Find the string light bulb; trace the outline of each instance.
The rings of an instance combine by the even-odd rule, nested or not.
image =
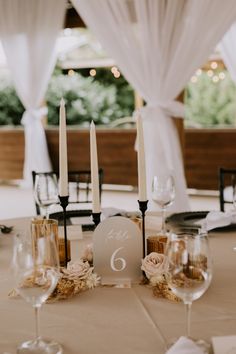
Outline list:
[[[118,71],[118,68],[114,66],[111,68],[111,71],[113,74]]]
[[[196,75],[199,76],[202,74],[202,69],[198,69],[196,72]]]
[[[219,81],[219,77],[215,75],[212,77],[212,81],[215,83],[217,83]]]
[[[113,75],[115,78],[119,78],[121,75],[121,74],[117,67],[115,66],[114,65],[111,69],[111,71]]]
[[[211,77],[214,75],[213,71],[212,70],[208,70],[207,73],[208,76]]]
[[[73,76],[75,73],[76,72],[72,69],[71,68],[68,72],[68,76]]]
[[[94,77],[95,75],[96,77],[96,70],[95,69],[91,69],[89,72],[90,76]]]
[[[221,72],[219,73],[219,77],[221,80],[225,79],[225,75],[226,76],[224,72]]]
[[[117,72],[116,72],[113,74],[115,78],[119,78],[121,74],[120,73],[118,70]]]
[[[212,69],[217,69],[218,65],[217,62],[213,61],[215,62],[212,62],[210,66],[211,66]]]

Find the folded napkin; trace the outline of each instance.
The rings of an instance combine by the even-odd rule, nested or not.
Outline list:
[[[102,208],[102,215],[104,219],[112,216],[118,215],[125,216],[123,215],[127,212],[124,210],[112,207],[108,207],[106,208]]]
[[[178,340],[166,353],[167,354],[204,354],[204,353],[193,341],[186,337],[181,336]]]
[[[204,220],[201,220],[201,224],[204,231],[204,229],[208,231],[209,231],[216,228],[221,227],[227,226],[231,224],[236,223],[236,213],[234,212],[226,212],[216,211],[213,211],[209,212]]]
[[[102,215],[103,219],[105,219],[112,216],[123,216],[129,218],[140,217],[140,213],[138,212],[129,212],[125,210],[112,207],[102,208]]]
[[[212,342],[213,346],[214,354],[231,354],[236,353],[236,335],[229,335],[231,336],[226,336],[212,337]]]

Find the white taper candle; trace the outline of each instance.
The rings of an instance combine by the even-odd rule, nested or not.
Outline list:
[[[59,136],[59,195],[62,196],[68,196],[68,171],[67,152],[67,145],[66,124],[66,120],[65,103],[63,98],[62,98],[60,103]]]
[[[95,124],[92,120],[90,127],[90,157],[91,175],[92,195],[92,209],[93,213],[98,213],[101,211],[100,208],[99,184],[98,166],[97,149]]]
[[[137,144],[138,164],[138,189],[139,201],[146,201],[147,199],[146,178],[146,173],[145,152],[144,146],[143,129],[142,120],[140,116],[141,115],[137,115],[136,121],[137,127]]]

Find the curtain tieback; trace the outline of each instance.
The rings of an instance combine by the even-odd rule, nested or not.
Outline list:
[[[47,115],[48,111],[47,107],[43,106],[45,107],[42,107],[34,109],[26,109],[22,116],[21,123],[24,125],[28,125],[33,124],[36,122],[40,121],[43,116],[46,115]]]
[[[175,100],[171,100],[171,101],[155,103],[156,104],[150,103],[140,109],[141,115],[143,111],[143,113],[146,113],[145,116],[148,117],[147,112],[150,111],[157,112],[161,110],[163,113],[171,117],[177,118],[184,118],[185,113],[184,104],[181,102]]]

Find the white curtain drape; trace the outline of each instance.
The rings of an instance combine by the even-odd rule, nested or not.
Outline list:
[[[236,17],[235,0],[229,0],[225,3],[220,0],[106,0],[101,1],[93,0],[71,0],[75,7],[85,22],[92,30],[107,51],[116,61],[120,69],[126,78],[145,100],[147,104],[142,110],[146,156],[148,197],[151,203],[151,181],[153,176],[161,171],[172,170],[175,178],[176,188],[176,200],[171,210],[189,210],[189,205],[179,142],[172,116],[184,116],[183,106],[174,100],[184,87],[186,83],[197,68],[202,65],[217,43]],[[151,204],[152,209],[156,208]]]
[[[9,68],[11,72],[17,93],[25,108],[24,114],[22,118],[22,123],[25,128],[25,149],[24,178],[28,184],[31,182],[31,170],[46,171],[52,170],[48,152],[45,134],[41,121],[46,109],[41,107],[48,82],[55,64],[56,58],[55,46],[57,37],[60,29],[62,29],[66,3],[65,0],[0,0],[0,35],[6,55]]]
[[[236,22],[232,24],[232,25],[223,38],[219,44],[219,48],[224,62],[234,82],[236,82]]]

